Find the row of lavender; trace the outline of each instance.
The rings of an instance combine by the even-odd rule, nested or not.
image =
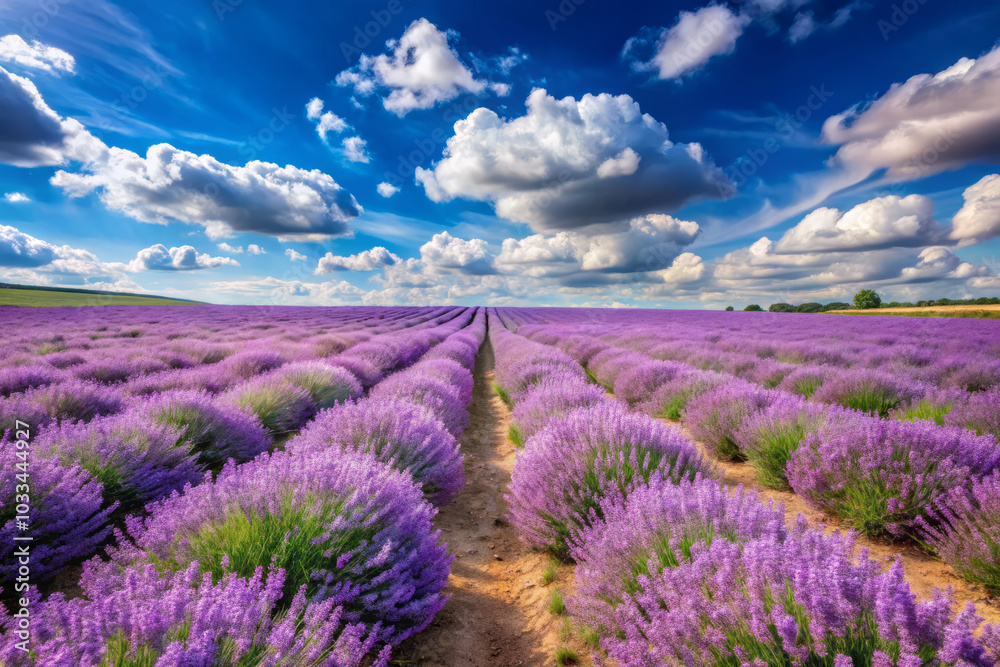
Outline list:
[[[187,481],[182,490],[152,501],[126,521],[106,559],[86,561],[80,583],[84,597],[67,599],[57,592],[45,600],[32,588],[32,654],[26,655],[17,648],[17,619],[5,614],[0,664],[154,664],[158,665],[273,664],[333,665],[388,664],[391,646],[423,628],[442,605],[451,559],[430,522],[438,506],[450,500],[464,483],[457,439],[467,424],[472,385],[471,367],[485,332],[485,311],[470,310],[428,329],[378,336],[332,359],[355,362],[364,372],[350,376],[349,391],[332,394],[323,379],[331,372],[342,380],[349,364],[330,365],[330,360],[310,362],[307,381],[299,377],[303,367],[273,386],[285,427],[298,428],[306,421],[289,396],[310,396],[320,413],[278,451],[226,461],[218,475]],[[92,518],[74,527],[51,512],[56,503],[35,501],[43,510],[32,517],[33,527],[51,521],[50,542],[74,531],[75,542],[62,541],[70,550],[83,539],[96,547],[120,507],[92,502],[113,485],[97,477],[75,487],[90,492]],[[172,391],[143,402],[142,415],[153,405],[183,405],[195,424],[210,424],[236,442],[231,425],[241,417],[266,434],[254,406],[228,408],[229,424],[213,420],[210,406],[221,397]],[[62,499],[62,511],[77,512],[84,494]],[[86,479],[86,462],[80,459],[64,476]],[[91,432],[107,419],[124,419],[124,415],[71,426]],[[57,496],[74,485],[55,484],[47,496]],[[265,377],[302,364],[293,362],[268,373]],[[370,387],[367,398],[356,400],[364,388]]]
[[[120,384],[69,381],[3,397],[12,419],[3,429],[11,432],[14,418],[32,426],[32,493],[34,498],[32,580],[39,584],[59,573],[67,565],[93,554],[115,525],[153,501],[203,479],[206,472],[218,472],[228,459],[243,463],[279,444],[324,408],[358,396],[385,373],[411,364],[432,345],[465,324],[472,315],[459,310],[428,319],[418,313],[410,330],[390,331],[324,360],[295,361],[265,348],[245,350],[216,363],[177,371],[216,379],[212,388],[171,389],[148,396],[131,392],[128,384],[142,378],[128,378]],[[19,565],[10,557],[15,547],[15,466],[18,455],[9,432],[0,449],[0,464],[6,472],[0,485],[5,515],[0,515],[0,581],[12,582]],[[40,404],[56,410],[54,416],[32,412]],[[64,399],[44,404],[45,397]]]
[[[676,664],[741,665],[909,665],[932,664],[995,665],[1000,657],[1000,630],[987,625],[976,638],[981,622],[971,605],[955,616],[946,592],[925,603],[916,603],[898,562],[887,572],[863,550],[855,557],[853,536],[807,528],[801,516],[795,526],[786,528],[783,508],[740,489],[734,495],[715,481],[718,473],[674,427],[627,407],[588,380],[584,370],[571,356],[506,330],[496,317],[491,320],[491,336],[496,352],[498,389],[513,408],[513,418],[527,440],[516,461],[508,498],[512,521],[529,544],[576,562],[576,593],[568,608],[597,646],[595,661],[610,657],[620,666]]]
[[[1000,592],[1000,450],[994,430],[981,435],[962,426],[942,426],[926,420],[902,421],[881,419],[865,410],[825,404],[780,390],[765,389],[734,376],[656,360],[579,333],[561,334],[560,330],[535,330],[532,337],[556,345],[585,366],[593,379],[614,390],[615,396],[648,414],[682,420],[711,453],[723,460],[748,460],[757,469],[759,482],[772,488],[791,489],[812,505],[850,521],[854,528],[870,536],[907,534],[917,538],[970,581]],[[851,385],[843,380],[835,385],[846,390]],[[989,397],[998,390],[994,389],[981,395]]]
[[[777,388],[858,409],[926,419],[996,433],[1000,428],[1000,332],[995,324],[987,322],[955,324],[928,319],[851,318],[817,315],[789,318],[773,314],[740,314],[679,312],[669,320],[655,310],[615,317],[615,324],[593,324],[587,311],[544,313],[521,309],[507,313],[525,335],[593,336],[608,344],[641,352],[657,359],[684,363],[699,369],[729,373],[768,388]],[[543,318],[546,324],[523,324]]]

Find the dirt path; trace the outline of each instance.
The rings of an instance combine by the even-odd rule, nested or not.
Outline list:
[[[546,556],[528,550],[518,538],[516,531],[503,520],[507,510],[503,495],[508,486],[517,448],[506,439],[511,415],[493,391],[493,351],[488,339],[477,358],[470,426],[462,436],[466,485],[460,495],[436,515],[435,522],[455,559],[447,591],[452,597],[428,629],[405,643],[395,652],[393,664],[420,667],[501,667],[554,665],[553,652],[561,646],[573,646],[580,655],[579,666],[591,664],[577,640],[567,639],[564,619],[551,615],[548,609],[552,589],[557,586],[568,595],[572,586],[572,568],[560,565],[556,581],[544,587],[540,578],[549,562]]]
[[[899,554],[902,559],[906,576],[912,590],[920,600],[930,599],[935,588],[945,588],[951,585],[955,590],[956,608],[960,608],[970,601],[976,604],[978,613],[989,623],[1000,623],[1000,606],[996,598],[987,598],[982,588],[971,585],[956,574],[953,568],[909,542],[901,542],[896,544],[859,537],[858,546],[868,548],[872,559],[881,560],[889,567]],[[687,428],[679,423],[668,420],[663,420],[681,431],[683,435],[696,444],[706,458],[724,471],[723,483],[731,487],[741,484],[748,489],[756,488],[762,499],[772,498],[776,502],[785,504],[787,524],[792,524],[800,512],[805,516],[811,525],[825,525],[828,531],[840,530],[845,533],[851,526],[838,518],[809,506],[794,492],[773,490],[758,485],[756,472],[753,466],[746,463],[722,462],[707,453],[703,445],[695,440]]]

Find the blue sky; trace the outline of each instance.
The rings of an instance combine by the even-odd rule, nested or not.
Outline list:
[[[164,3],[11,0],[0,17],[0,280],[181,295],[221,303],[355,304],[428,303],[717,307],[732,304],[845,300],[861,287],[874,287],[891,300],[1000,295],[1000,7],[990,2],[763,0],[716,2],[607,3],[596,0],[484,3],[443,2],[263,3],[246,0],[181,0]]]

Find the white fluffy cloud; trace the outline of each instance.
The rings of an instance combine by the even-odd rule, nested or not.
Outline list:
[[[345,157],[351,162],[368,163],[370,158],[366,150],[366,141],[357,136],[352,136],[344,139],[342,143]]]
[[[488,274],[493,272],[492,262],[493,258],[487,247],[486,241],[479,239],[466,240],[454,237],[447,232],[441,232],[433,236],[431,240],[420,248],[421,257],[424,263],[437,269],[455,269],[467,274],[480,275]]]
[[[13,227],[0,225],[0,267],[37,267],[49,264],[58,257],[58,248],[46,242],[24,233]]]
[[[198,253],[195,248],[189,245],[168,248],[162,244],[156,244],[138,252],[136,258],[128,263],[128,270],[133,272],[146,271],[183,271],[214,268],[221,266],[241,266],[236,260],[226,257],[213,257],[204,253]]]
[[[963,194],[965,204],[954,216],[950,238],[959,241],[960,246],[975,244],[1000,236],[1000,174],[993,174],[984,177],[979,181],[965,190]]]
[[[342,72],[336,77],[336,84],[343,86],[352,86],[357,95],[368,96],[379,91],[389,91],[382,101],[385,109],[401,117],[414,109],[425,109],[454,98],[463,92],[479,94],[489,89],[504,95],[504,87],[490,86],[487,81],[478,79],[449,44],[449,38],[457,35],[451,32],[443,32],[426,19],[421,18],[410,25],[400,39],[386,42],[391,53],[374,56],[362,55],[358,66]]]
[[[225,242],[217,243],[217,246],[220,250],[234,254],[242,254],[244,250],[243,246],[234,246],[229,244]]]
[[[685,252],[675,258],[670,267],[655,272],[656,277],[669,285],[675,285],[699,281],[703,276],[706,268],[701,257],[689,252]]]
[[[267,254],[266,249],[256,244],[249,244],[247,247],[247,252],[252,255],[260,255]]]
[[[324,102],[320,98],[314,97],[307,103],[306,108],[307,118],[311,120],[315,121],[317,133],[324,143],[328,142],[328,135],[330,132],[339,133],[343,132],[349,125],[344,120],[335,114],[329,111],[323,112]]]
[[[387,182],[382,182],[377,185],[376,189],[379,195],[385,198],[390,198],[394,195],[399,192],[399,188]]]
[[[775,245],[775,252],[781,254],[874,250],[892,247],[923,247],[941,242],[944,232],[934,217],[934,204],[929,198],[920,195],[898,196],[892,195],[874,199],[860,204],[845,212],[832,208],[820,208],[813,211],[781,237]]]
[[[12,63],[25,67],[42,70],[53,73],[73,73],[75,66],[75,60],[72,55],[60,49],[43,44],[36,40],[32,40],[30,44],[17,34],[10,34],[0,38],[0,62]]]
[[[883,95],[870,104],[855,107],[826,119],[821,136],[828,144],[840,145],[833,162],[865,176],[883,168],[892,180],[912,180],[980,161],[995,161],[1000,158],[1000,106],[995,101],[1000,98],[1000,46],[977,59],[963,58],[949,68],[935,74],[919,74],[900,84],[895,84]]]
[[[977,267],[958,258],[950,249],[940,246],[923,248],[918,257],[919,261],[916,265],[903,269],[901,275],[905,282],[912,283],[934,281],[944,279],[957,279],[962,280],[970,278],[988,275],[988,271],[983,267]]]
[[[0,162],[20,167],[33,167],[64,164],[68,161],[89,162],[103,158],[107,148],[74,119],[63,119],[47,105],[34,84],[28,79],[11,73],[0,67],[0,133]]]
[[[339,256],[329,252],[319,260],[318,265],[314,273],[318,275],[339,271],[374,271],[400,262],[401,258],[383,247],[379,246],[353,255],[345,256]]]
[[[289,248],[285,250],[285,254],[292,262],[301,261],[305,261],[308,259],[306,255],[298,252],[293,249]]]
[[[751,19],[743,14],[736,14],[723,5],[710,5],[693,12],[682,11],[675,25],[661,32],[657,41],[654,56],[649,61],[633,61],[632,66],[636,71],[654,71],[660,79],[677,79],[701,69],[712,57],[732,53],[740,36]],[[625,53],[628,57],[639,47],[641,38],[634,38],[625,46]]]
[[[584,95],[579,101],[569,96],[559,101],[542,89],[535,89],[528,98],[526,115],[506,121],[489,109],[479,108],[455,125],[455,135],[448,140],[444,158],[430,169],[417,168],[417,178],[432,201],[447,201],[457,197],[492,202],[501,217],[528,224],[536,231],[574,229],[596,224],[621,223],[637,216],[675,209],[696,198],[719,198],[732,187],[727,177],[715,166],[699,144],[675,144],[669,141],[666,126],[640,111],[639,105],[628,95]]]
[[[227,165],[210,156],[181,151],[165,143],[150,147],[145,157],[127,150],[112,148],[105,160],[88,166],[89,173],[57,172],[51,182],[74,198],[98,190],[101,201],[109,208],[145,223],[165,224],[175,221],[203,226],[210,238],[224,237],[236,232],[251,232],[291,239],[342,236],[350,233],[348,222],[363,211],[354,198],[325,173],[252,160],[243,167]]]
[[[4,200],[10,203],[26,203],[32,201],[26,194],[19,192],[10,192],[4,194]]]

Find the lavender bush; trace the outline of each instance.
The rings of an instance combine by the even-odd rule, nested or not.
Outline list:
[[[954,488],[938,500],[927,521],[920,521],[920,536],[940,557],[970,582],[984,585],[992,595],[1000,594],[1000,471],[995,471],[992,475],[973,481],[970,488]]]
[[[301,588],[287,606],[279,606],[287,573],[272,568],[265,577],[260,567],[247,578],[228,571],[214,584],[211,575],[201,576],[196,562],[185,569],[163,575],[150,565],[129,568],[115,585],[85,586],[83,598],[66,599],[60,592],[43,601],[35,600],[32,609],[32,654],[26,654],[16,648],[15,621],[5,610],[0,611],[0,625],[5,631],[0,642],[0,663],[14,667],[34,665],[40,667],[126,665],[155,665],[159,667],[182,667],[220,665],[297,665],[305,667],[387,667],[392,648],[378,645],[382,626],[348,622],[344,609],[331,599],[321,602],[309,601]]]
[[[605,502],[602,506],[603,520],[581,530],[571,549],[571,556],[578,564],[575,573],[576,596],[569,601],[570,613],[585,626],[603,635],[616,633],[623,629],[615,626],[614,611],[625,596],[633,596],[641,590],[640,579],[659,576],[663,569],[690,562],[695,545],[708,545],[715,539],[743,542],[765,535],[783,536],[785,532],[784,506],[765,503],[754,493],[739,488],[734,494],[711,479],[673,484],[653,479],[648,486],[636,489],[622,502]]]
[[[303,585],[308,599],[315,602],[331,599],[344,607],[344,619],[351,623],[384,624],[377,634],[379,641],[398,642],[424,628],[447,599],[443,593],[452,560],[429,522],[437,510],[423,500],[421,492],[408,474],[395,471],[371,456],[329,448],[303,455],[266,454],[240,467],[228,465],[213,483],[203,484],[150,505],[148,518],[131,520],[128,528],[136,548],[161,569],[185,570],[193,561],[219,581],[229,570],[247,578],[260,568],[273,565],[286,571],[282,600],[289,603]],[[115,555],[117,562],[130,561],[138,555],[126,541]],[[89,579],[100,579],[101,569],[96,567]]]
[[[536,434],[554,420],[564,417],[575,409],[593,406],[603,401],[609,400],[603,387],[581,381],[577,375],[563,376],[556,375],[535,386],[520,399],[513,411],[513,419],[522,436],[526,439]]]
[[[906,422],[879,419],[860,414],[845,417],[806,437],[793,454],[787,468],[788,479],[792,487],[806,502],[850,521],[855,529],[868,535],[899,534],[910,529],[917,518],[925,516],[939,497],[949,489],[968,486],[974,479],[989,474],[1000,466],[1000,450],[992,437],[978,437],[973,433],[949,427],[939,427],[930,422]]]
[[[647,360],[619,373],[614,382],[613,389],[615,397],[633,406],[647,400],[658,388],[676,377],[685,367],[679,364],[654,360]]]
[[[745,420],[767,407],[782,396],[782,392],[766,390],[744,381],[733,381],[706,392],[694,398],[687,404],[684,416],[684,421],[690,429],[694,437],[703,443],[711,454],[723,460],[737,461],[746,459],[744,452],[740,450],[736,435]]]
[[[455,439],[435,416],[426,409],[403,400],[391,399],[370,399],[364,401],[342,405],[322,412],[302,433],[287,444],[286,450],[295,455],[331,448],[346,452],[362,452],[372,454],[380,461],[411,475],[429,501],[439,506],[448,502],[464,487],[463,456]]]
[[[757,480],[766,487],[777,489],[789,489],[786,467],[792,454],[807,435],[816,431],[825,424],[831,409],[825,406],[809,402],[799,396],[781,393],[768,407],[749,416],[735,432],[734,439],[737,448],[757,471]]]
[[[236,406],[245,411],[256,416],[267,431],[272,437],[281,437],[300,429],[317,414],[316,404],[308,390],[300,386],[294,385],[284,378],[269,375],[265,375],[244,383],[233,388],[219,399],[225,403]]]
[[[0,479],[0,583],[12,585],[17,575],[18,561],[13,552],[23,544],[14,540],[15,536],[31,535],[30,565],[32,581],[44,581],[75,560],[91,556],[110,533],[109,517],[117,505],[104,503],[102,484],[94,479],[90,473],[76,465],[61,465],[57,460],[30,456],[30,463],[18,469],[17,464],[27,460],[18,456],[19,449],[13,436],[0,439],[0,464],[6,472]],[[16,524],[16,507],[30,495],[27,532],[19,531]]]
[[[197,456],[199,463],[207,469],[218,470],[227,460],[232,459],[238,463],[248,461],[270,448],[272,441],[256,416],[238,408],[216,402],[206,392],[172,391],[164,394],[155,395],[137,406],[137,410],[147,419],[158,424],[175,428],[181,433],[177,444]]]
[[[414,368],[407,372],[396,373],[380,383],[369,393],[372,398],[405,400],[428,409],[440,420],[451,434],[458,439],[469,423],[469,415],[466,407],[467,401],[459,393],[458,388]]]
[[[568,540],[574,532],[601,518],[600,504],[606,498],[623,498],[636,488],[657,477],[675,482],[693,478],[698,474],[713,476],[713,470],[699,455],[693,445],[672,428],[644,415],[631,413],[612,401],[571,412],[566,418],[554,422],[527,441],[525,448],[517,457],[508,494],[511,520],[529,545],[544,549],[561,558],[569,556]]]
[[[652,396],[649,402],[641,405],[640,409],[647,414],[657,417],[670,419],[675,421],[681,419],[689,402],[695,397],[707,392],[731,380],[731,378],[719,373],[704,371],[692,370],[679,373],[675,378],[661,386]]]
[[[995,659],[973,635],[981,621],[971,603],[956,616],[950,609],[950,596],[939,591],[932,600],[918,603],[909,588],[899,561],[885,574],[879,562],[869,559],[864,548],[856,560],[851,536],[825,535],[820,531],[805,531],[800,525],[791,539],[769,534],[742,544],[715,539],[710,546],[693,550],[691,562],[663,570],[658,576],[640,577],[641,591],[625,597],[615,611],[614,620],[625,631],[601,638],[601,647],[622,667],[674,664],[727,665],[825,665],[830,667],[940,664],[989,667]]]
[[[1000,386],[989,390],[970,395],[963,401],[957,403],[953,410],[944,416],[943,420],[945,424],[973,430],[981,435],[990,434],[1000,440]]]
[[[317,361],[306,361],[287,364],[272,372],[271,376],[282,378],[292,385],[304,388],[308,391],[317,408],[321,410],[360,396],[362,392],[362,386],[356,377],[343,367],[333,366]]]
[[[846,371],[828,377],[812,397],[816,401],[828,403],[836,403],[855,410],[884,417],[891,411],[920,397],[925,393],[926,389],[916,384],[883,372],[865,369]]]
[[[95,419],[89,423],[64,423],[43,428],[32,445],[36,459],[54,458],[66,466],[77,465],[90,473],[102,486],[105,504],[120,503],[119,511],[124,514],[139,509],[146,503],[202,479],[203,472],[196,459],[180,442],[182,432],[170,426],[157,424],[134,412]]]

